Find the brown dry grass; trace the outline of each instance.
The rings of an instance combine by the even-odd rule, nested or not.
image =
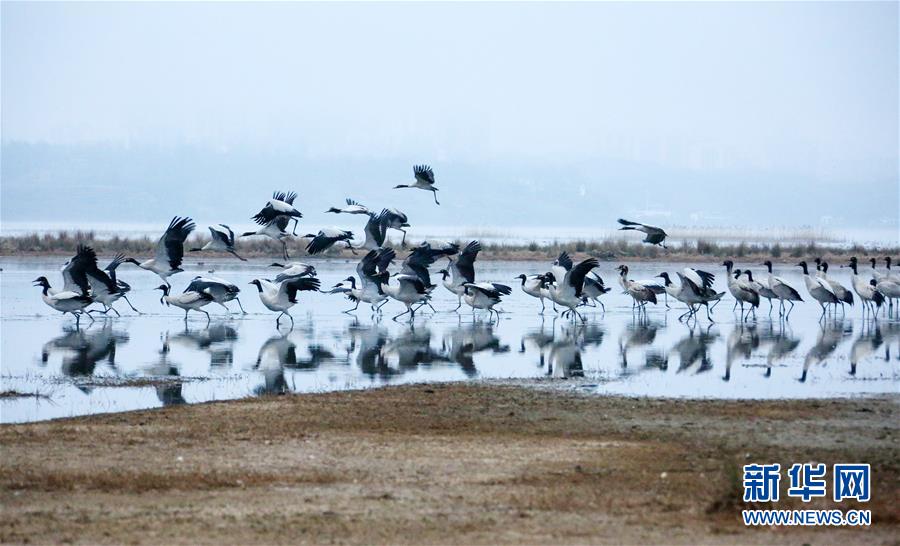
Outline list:
[[[429,385],[352,392],[266,398],[0,427],[0,537],[4,542],[163,543],[585,543],[896,543],[898,527],[897,399],[778,402],[656,400],[582,396],[517,387],[476,385]],[[741,507],[739,469],[746,462],[869,462],[873,468],[873,527],[866,529],[745,529],[738,519]],[[804,508],[832,507],[824,499]],[[783,502],[779,509],[800,504]]]
[[[819,244],[814,241],[779,244],[741,242],[732,244],[718,243],[701,239],[672,245],[667,249],[621,239],[584,240],[549,244],[507,244],[485,243],[480,259],[494,260],[553,261],[563,250],[572,254],[592,256],[604,261],[627,260],[663,260],[692,262],[729,258],[758,262],[768,258],[777,262],[796,263],[798,259],[821,257],[836,264],[845,262],[850,256],[883,258],[900,254],[900,247],[869,248],[856,244],[845,248]],[[45,255],[71,255],[79,243],[90,244],[99,254],[108,255],[123,252],[130,256],[149,256],[154,252],[156,241],[150,238],[98,238],[94,232],[61,232],[54,234],[35,234],[11,237],[0,237],[0,256]],[[239,254],[247,258],[281,259],[281,248],[279,244],[264,238],[240,239],[237,245]],[[304,251],[307,239],[298,239],[288,244],[290,254],[295,257],[309,258]],[[345,248],[331,248],[320,256],[328,258],[354,258],[353,253]],[[212,258],[231,258],[229,254],[205,252],[201,253],[188,253],[188,257],[200,261]],[[195,234],[186,244],[186,248],[200,247],[207,241]],[[419,243],[410,239],[410,247]],[[394,241],[395,246],[399,251],[399,241]],[[468,241],[456,241],[463,245]]]

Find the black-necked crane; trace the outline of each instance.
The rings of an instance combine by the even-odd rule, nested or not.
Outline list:
[[[293,203],[297,196],[295,192],[279,192],[275,191],[273,196],[259,212],[251,218],[257,223],[262,226],[266,226],[278,218],[282,218],[286,220],[293,220],[294,224],[292,233],[295,237],[299,221],[303,216],[301,212],[294,208]],[[285,230],[288,223],[285,223]]]
[[[429,243],[424,242],[412,250],[402,262],[400,275],[412,275],[418,277],[422,282],[426,288],[426,295],[421,299],[419,307],[427,304],[434,312],[434,309],[430,302],[431,294],[436,287],[431,281],[429,267],[440,257],[444,256],[448,257],[454,255],[458,249],[458,245],[440,248],[432,248]]]
[[[896,282],[900,282],[900,273],[895,272],[891,269],[892,265],[892,258],[890,256],[883,258],[886,264],[887,272],[887,277],[892,280]]]
[[[246,261],[246,259],[237,254],[235,250],[235,235],[231,228],[223,223],[208,227],[211,234],[211,240],[202,247],[189,249],[193,252],[210,250],[230,253],[242,261]]]
[[[290,220],[285,216],[278,216],[255,231],[241,233],[241,237],[258,236],[265,236],[281,244],[283,252],[283,259],[288,261],[287,240],[292,236],[285,231]]]
[[[663,283],[650,279],[639,279],[637,280],[631,279],[630,282],[639,284],[644,288],[648,289],[653,292],[656,296],[663,295],[666,308],[670,308],[668,301],[668,294]],[[628,289],[625,282],[626,278],[619,274],[618,281],[623,290],[627,293]],[[652,302],[655,304],[658,302]]]
[[[533,297],[538,298],[541,302],[542,308],[540,314],[545,313],[545,304],[544,299],[548,297],[549,295],[547,291],[547,280],[545,275],[531,275],[521,274],[515,278],[521,280],[521,287],[523,292]]]
[[[350,301],[356,304],[354,308],[344,311],[344,313],[350,313],[356,311],[360,302],[370,304],[373,313],[379,310],[378,306],[387,300],[387,296],[381,288],[389,276],[388,268],[395,256],[395,251],[390,248],[376,250],[372,250],[364,256],[357,266],[356,270],[359,277],[359,285],[353,275],[343,280],[350,283],[350,288],[345,287],[342,282],[331,289],[329,293],[344,293]]]
[[[858,261],[856,257],[850,257],[849,266],[852,270],[851,285],[863,304],[863,314],[866,310],[873,311],[872,307],[873,303],[877,307],[881,307],[885,299],[883,294],[876,289],[876,287],[858,274]]]
[[[845,302],[853,307],[854,301],[853,293],[848,289],[828,275],[829,264],[826,261],[818,260],[821,267],[820,277],[827,282],[838,299],[840,303],[843,313],[843,306]]]
[[[403,234],[401,242],[401,246],[406,247],[405,239],[407,235],[405,228],[410,227],[407,215],[396,208],[387,208],[382,212],[387,229],[393,229],[402,232]]]
[[[135,258],[128,258],[126,261],[146,270],[154,272],[168,285],[168,276],[184,271],[181,267],[184,254],[184,243],[189,235],[196,228],[194,223],[189,217],[174,217],[163,235],[157,243],[154,257],[139,263]]]
[[[877,270],[877,258],[872,257],[868,260],[871,265],[871,269],[872,277],[878,282],[879,282],[887,278],[887,274]]]
[[[320,280],[314,277],[299,277],[278,283],[263,279],[255,279],[248,284],[257,286],[260,299],[264,306],[272,311],[280,312],[276,319],[276,327],[280,326],[280,318],[285,315],[289,317],[293,328],[294,320],[288,310],[298,303],[297,298],[298,293],[304,291],[318,291],[320,287]]]
[[[769,311],[770,316],[773,308],[772,299],[778,300],[778,296],[768,287],[767,283],[760,282],[754,279],[751,271],[749,270],[743,271],[737,268],[734,273],[736,279],[741,279],[742,275],[746,277],[746,282],[748,282],[752,289],[758,293],[761,298],[765,298],[768,302],[770,306]],[[734,305],[737,306],[737,300]]]
[[[365,206],[352,199],[348,198],[346,200],[346,206],[341,208],[331,207],[325,213],[348,214],[370,214],[369,209]]]
[[[827,281],[819,277],[814,277],[809,274],[807,261],[800,261],[797,265],[802,268],[804,281],[809,293],[815,300],[819,302],[822,309],[822,313],[820,321],[825,317],[827,305],[837,305],[840,301],[835,293],[833,289]]]
[[[663,272],[658,276],[664,279],[666,291],[672,297],[688,306],[688,310],[677,318],[680,320],[686,316],[694,318],[701,305],[706,305],[708,319],[712,321],[708,303],[711,301],[720,299],[724,293],[717,293],[712,287],[714,280],[714,275],[704,271],[686,267],[683,271],[676,272],[680,281],[680,285],[675,285],[671,280],[667,272]]]
[[[592,270],[588,275],[585,276],[583,289],[582,290],[584,304],[596,307],[598,304],[605,313],[605,305],[600,299],[601,296],[611,291],[611,288],[605,286],[603,279]]]
[[[646,235],[642,242],[653,245],[658,245],[665,249],[664,242],[668,235],[663,229],[645,224],[626,220],[620,218],[617,222],[623,226],[618,230],[631,230],[643,232]]]
[[[384,209],[377,214],[371,213],[364,228],[364,232],[365,238],[363,244],[359,248],[365,250],[377,250],[383,247],[386,239],[389,218],[387,209]]]
[[[243,314],[247,314],[242,305],[239,299],[240,288],[235,284],[221,278],[209,276],[196,276],[184,291],[188,292],[192,291],[209,294],[212,297],[213,301],[223,307],[230,313],[231,311],[224,303],[231,301],[236,301]]]
[[[99,269],[95,252],[92,248],[80,245],[78,251],[79,255],[77,259],[82,261],[82,267],[91,288],[91,294],[95,301],[102,304],[105,308],[102,312],[106,315],[111,309],[117,316],[121,316],[113,306],[115,302],[124,297],[134,311],[138,312],[124,294],[131,290],[131,286],[115,278],[115,270],[126,260],[122,254],[117,255],[104,270]]]
[[[893,313],[894,300],[900,297],[900,280],[896,280],[885,273],[881,279],[875,279],[877,289],[885,298],[889,302],[888,310],[889,315]]]
[[[448,257],[449,263],[448,268],[440,271],[442,275],[442,283],[449,291],[458,297],[458,306],[453,310],[456,311],[462,306],[462,297],[465,292],[464,283],[475,283],[475,278],[474,263],[482,247],[479,241],[473,240],[467,244],[455,260]]]
[[[722,265],[726,267],[727,274],[726,279],[728,290],[740,305],[742,322],[746,320],[744,313],[744,303],[750,304],[750,309],[755,311],[755,308],[759,306],[760,300],[759,294],[748,281],[735,278],[732,273],[734,264],[732,260],[725,260]],[[746,316],[749,316],[749,311]]]
[[[313,265],[302,262],[288,262],[283,264],[278,262],[270,264],[270,267],[277,267],[283,270],[276,276],[275,281],[280,282],[293,277],[316,276],[316,270]]]
[[[214,301],[213,297],[205,291],[187,291],[181,294],[174,295],[170,295],[171,286],[167,284],[162,284],[154,289],[163,291],[159,302],[168,306],[175,306],[185,310],[185,316],[184,320],[187,321],[189,311],[192,310],[203,313],[207,317],[207,321],[210,322],[210,315],[201,308]]]
[[[307,238],[311,238],[306,248],[308,254],[313,255],[323,252],[340,242],[344,242],[348,248],[353,249],[351,242],[353,238],[353,233],[349,231],[332,228],[326,228],[321,230],[316,234],[307,234],[302,237]]]
[[[633,311],[636,306],[640,311],[645,311],[645,304],[650,303],[657,304],[656,293],[651,289],[643,285],[641,282],[628,279],[629,268],[625,265],[620,265],[616,268],[619,273],[619,282],[623,289],[633,300]]]
[[[44,276],[40,276],[33,281],[34,285],[42,287],[42,299],[44,303],[55,310],[64,313],[69,313],[76,317],[76,324],[80,321],[80,317],[86,307],[90,305],[94,300],[89,294],[68,290],[52,290],[48,279]]]
[[[475,310],[480,309],[489,311],[489,315],[496,314],[498,322],[500,319],[499,312],[493,307],[500,303],[502,296],[511,294],[511,289],[509,286],[497,283],[486,282],[464,283],[464,301]],[[475,319],[475,315],[473,311],[473,322]]]
[[[117,287],[117,292],[111,295],[110,307],[118,298],[124,299],[135,313],[142,314],[133,305],[127,297],[127,293],[131,291],[131,286],[126,282],[117,278],[117,270],[119,266],[126,262],[127,259],[123,253],[117,253],[116,255],[104,269],[108,275]],[[117,315],[120,314],[116,311]]]
[[[583,290],[585,277],[593,269],[599,266],[599,262],[594,258],[588,258],[575,265],[567,252],[563,251],[551,267],[551,271],[544,275],[550,283],[548,289],[551,300],[569,309],[561,316],[571,314],[574,322],[576,316],[586,323],[586,318],[575,309],[583,303]]]
[[[780,301],[780,315],[788,316],[793,309],[796,301],[803,301],[798,291],[789,285],[782,279],[773,275],[773,265],[771,260],[767,260],[762,264],[767,267],[768,273],[768,286]],[[785,300],[789,302],[791,306],[785,314],[784,307]]]
[[[391,279],[397,282],[391,283],[391,280],[382,285],[382,291],[391,298],[403,303],[407,310],[391,318],[394,320],[408,313],[410,314],[410,320],[414,320],[415,312],[411,305],[421,302],[428,293],[427,288],[418,276],[399,274]]]
[[[434,173],[431,167],[426,165],[414,165],[414,182],[410,184],[400,184],[395,186],[394,189],[403,188],[410,188],[419,189],[432,192],[435,203],[439,205],[440,204],[436,197],[436,193],[438,190],[435,186],[435,180]]]

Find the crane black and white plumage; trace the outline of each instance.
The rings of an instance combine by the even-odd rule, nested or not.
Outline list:
[[[243,314],[247,314],[242,305],[238,297],[240,290],[238,286],[226,280],[220,278],[208,276],[196,276],[187,287],[184,292],[194,291],[208,294],[212,297],[213,301],[223,307],[230,313],[231,311],[224,303],[233,300],[237,302]]]
[[[356,304],[354,308],[343,312],[347,313],[356,311],[360,302],[370,303],[373,313],[379,310],[378,304],[381,304],[387,300],[387,296],[382,289],[382,284],[386,282],[389,276],[388,269],[395,256],[394,250],[390,248],[378,250],[371,250],[358,264],[356,269],[359,280],[358,286],[355,278],[351,276],[343,280],[350,283],[349,289],[340,283],[330,290],[329,293],[343,293]]]
[[[386,208],[382,213],[385,217],[384,221],[385,221],[387,229],[392,229],[403,232],[403,236],[401,242],[401,246],[405,247],[405,238],[407,234],[406,230],[404,228],[410,227],[407,215],[395,208]]]
[[[657,304],[656,292],[639,281],[630,280],[628,277],[629,267],[623,264],[615,268],[620,272],[619,281],[625,292],[633,298],[633,312],[636,306],[641,311],[645,311],[645,307],[647,303]]]
[[[726,267],[727,274],[726,281],[729,291],[740,305],[742,320],[746,320],[744,313],[744,304],[749,303],[751,310],[758,307],[760,299],[759,293],[751,286],[749,282],[741,279],[734,278],[733,271],[733,260],[725,260],[722,265]]]
[[[278,263],[272,263],[269,267],[277,267],[283,270],[276,276],[275,281],[280,282],[295,277],[316,276],[316,270],[314,266],[303,262],[289,262],[284,264]]]
[[[76,317],[76,324],[80,321],[80,317],[86,307],[93,303],[93,298],[89,295],[80,291],[64,290],[52,290],[48,279],[44,276],[40,276],[33,281],[34,285],[42,287],[42,299],[47,305],[55,310],[64,313],[69,313]]]
[[[774,299],[779,299],[777,294],[770,288],[767,280],[765,283],[754,280],[750,271],[746,271],[746,275],[754,290],[758,293],[761,298],[766,298],[770,306],[769,315],[771,315],[773,306],[772,301]],[[735,273],[738,273],[742,270],[736,270]],[[736,278],[740,278],[740,274],[738,274]]]
[[[195,228],[194,222],[189,218],[174,217],[170,223],[166,231],[157,243],[154,258],[140,262],[133,258],[128,258],[127,261],[136,265],[141,268],[155,273],[168,285],[168,277],[176,273],[182,272],[181,266],[184,254],[184,242]]]
[[[802,268],[805,283],[808,291],[811,296],[820,303],[822,310],[820,321],[825,317],[827,305],[837,305],[840,301],[835,293],[833,289],[827,281],[819,277],[813,277],[809,274],[807,261],[800,261],[797,265]]]
[[[846,303],[852,306],[854,305],[854,300],[853,293],[848,289],[832,278],[828,274],[829,265],[827,262],[817,259],[817,262],[821,267],[820,277],[828,283],[839,300],[843,313],[843,305]]]
[[[383,209],[382,211],[376,214],[370,214],[364,229],[365,240],[360,248],[366,250],[376,250],[381,248],[384,244],[388,227],[388,213],[387,209]]]
[[[118,253],[104,269],[114,283],[116,284],[117,288],[116,298],[112,300],[113,302],[120,297],[120,298],[125,300],[135,313],[142,314],[133,305],[127,297],[127,293],[131,291],[131,286],[123,280],[117,278],[117,270],[119,266],[126,262],[126,256],[122,253]],[[117,315],[119,314],[116,310]]]
[[[781,278],[774,276],[773,271],[773,265],[770,260],[766,260],[763,264],[767,267],[768,273],[768,286],[776,295],[780,302],[780,317],[783,313],[787,318],[793,309],[796,301],[803,301],[798,291],[789,285]],[[785,300],[789,302],[791,306],[785,314],[784,309],[784,304]]]
[[[436,204],[440,204],[436,197],[436,193],[438,190],[435,186],[435,180],[434,173],[431,167],[426,165],[414,165],[414,173],[415,181],[411,184],[400,184],[395,186],[395,189],[402,188],[414,188],[432,192]]]
[[[415,318],[415,310],[412,305],[421,301],[429,294],[426,286],[418,276],[400,274],[392,278],[396,283],[391,283],[390,279],[382,285],[382,290],[390,297],[402,303],[406,306],[407,310],[393,317],[393,321],[409,312],[411,321]]]
[[[688,311],[680,316],[679,320],[686,316],[694,318],[701,305],[706,306],[708,319],[712,321],[708,302],[720,299],[725,294],[714,291],[713,286],[715,276],[711,273],[691,268],[685,268],[677,273],[681,284],[677,287],[671,280],[667,272],[663,272],[658,276],[664,279],[667,293],[688,306]]]
[[[434,311],[429,301],[432,293],[436,286],[432,283],[429,268],[437,259],[443,256],[449,257],[455,254],[458,250],[458,245],[443,246],[439,248],[433,248],[428,242],[423,242],[419,246],[412,250],[402,262],[400,274],[405,275],[413,275],[419,278],[426,288],[426,295],[421,299],[419,307],[427,305]]]
[[[346,206],[342,208],[331,207],[325,213],[364,214],[370,214],[369,209],[363,205],[347,197],[346,202]]]
[[[181,294],[175,295],[170,295],[171,286],[167,284],[163,284],[155,288],[162,291],[162,295],[160,299],[160,304],[172,305],[180,308],[185,311],[185,316],[184,320],[187,321],[189,311],[194,310],[205,314],[209,323],[210,315],[201,308],[214,301],[213,297],[208,293],[204,291],[187,291]]]
[[[258,289],[260,299],[264,306],[270,310],[280,312],[276,319],[276,326],[280,325],[280,319],[284,314],[289,317],[293,327],[294,321],[288,310],[297,304],[297,293],[303,291],[318,291],[320,287],[320,280],[314,277],[300,277],[279,283],[274,283],[264,279],[255,279],[249,283],[255,285]]]
[[[441,271],[443,278],[443,285],[452,293],[458,296],[458,305],[455,311],[461,307],[462,301],[462,297],[465,292],[464,283],[475,283],[475,278],[474,263],[482,247],[479,241],[473,240],[467,244],[465,248],[461,251],[456,259],[448,257],[449,263],[448,268]]]
[[[619,230],[631,230],[643,232],[646,235],[642,242],[654,245],[658,245],[664,248],[668,248],[663,244],[668,235],[666,232],[661,228],[637,222],[630,221],[620,218],[617,222],[623,226]]]
[[[103,313],[106,314],[111,310],[120,316],[119,312],[113,307],[114,303],[125,296],[125,293],[131,290],[130,285],[121,281],[117,281],[114,272],[125,260],[122,254],[117,255],[110,263],[105,270],[100,270],[97,264],[97,256],[92,248],[80,245],[76,261],[80,262],[91,289],[91,294],[95,301],[102,304],[104,308]],[[133,310],[138,312],[125,297]]]
[[[288,216],[278,216],[255,231],[241,233],[241,237],[246,237],[258,235],[268,237],[282,244],[283,259],[289,260],[286,241],[292,236],[286,232],[286,228],[290,220]]]
[[[496,314],[498,320],[500,319],[499,312],[493,307],[501,302],[502,296],[511,294],[511,287],[502,284],[486,282],[464,283],[464,301],[474,309],[488,310],[490,314]],[[473,320],[474,322],[475,316],[473,311]]]
[[[226,252],[233,255],[242,261],[246,261],[246,259],[237,254],[235,250],[235,234],[229,226],[222,224],[207,227],[211,234],[211,240],[202,247],[189,249],[193,252],[196,252],[208,250]]]
[[[292,234],[296,236],[296,231],[300,218],[302,218],[302,213],[293,207],[293,203],[297,196],[295,192],[279,192],[275,191],[273,196],[261,210],[251,218],[258,224],[264,226],[270,223],[277,218],[282,218],[295,221]],[[284,224],[286,229],[287,223]]]
[[[605,286],[603,279],[592,270],[585,278],[584,285],[582,290],[584,303],[588,306],[588,302],[594,302],[591,306],[596,307],[598,303],[605,313],[605,306],[600,299],[601,296],[611,291],[611,288]]]
[[[324,252],[336,244],[342,242],[346,243],[347,247],[353,250],[352,244],[350,242],[353,238],[353,233],[349,231],[332,228],[326,228],[321,230],[316,234],[307,234],[302,237],[307,238],[311,238],[306,248],[308,254],[312,255]]]
[[[600,263],[594,258],[588,258],[575,265],[568,254],[564,250],[554,263],[550,272],[544,275],[550,283],[548,289],[551,300],[569,309],[562,315],[571,314],[574,321],[577,316],[584,323],[587,319],[575,310],[583,301],[583,289],[585,276]]]
[[[521,280],[522,291],[527,294],[540,300],[542,305],[541,315],[545,312],[545,304],[544,299],[550,294],[547,292],[548,282],[545,275],[531,275],[521,274],[515,278]]]

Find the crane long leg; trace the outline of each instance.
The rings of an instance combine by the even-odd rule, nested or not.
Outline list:
[[[407,234],[406,230],[402,229],[398,229],[403,233],[403,236],[401,242],[401,246],[404,247],[406,246],[405,239]]]
[[[247,314],[247,313],[244,309],[239,299],[239,298],[236,297],[235,300],[238,304],[240,309],[241,309],[242,314]]]
[[[436,190],[432,190],[434,200],[436,204],[440,205],[436,197]]]
[[[359,300],[356,301],[356,305],[354,308],[343,311],[341,312],[348,314],[354,312],[358,309],[359,304]]]
[[[207,322],[210,323],[211,321],[211,317],[207,311],[200,309],[199,311],[204,313],[205,314],[207,318]]]
[[[400,317],[408,313],[411,313],[411,309],[408,305],[407,308],[407,310],[393,317],[392,316],[392,320],[395,320]]]
[[[132,309],[134,311],[138,313],[139,314],[143,314],[135,308],[125,294],[124,296],[123,294],[123,299],[127,302]]]
[[[240,260],[243,261],[247,261],[247,260],[239,255],[233,250],[229,250],[228,252],[229,252]]]
[[[295,237],[297,235],[296,231],[299,223],[299,219],[295,217],[293,219],[294,224],[293,225],[293,229],[292,233]]]

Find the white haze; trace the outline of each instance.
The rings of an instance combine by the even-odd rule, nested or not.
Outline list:
[[[634,216],[661,224],[844,227],[898,230],[898,7],[896,3],[493,3],[489,4],[343,3],[2,3],[2,216],[5,221],[165,222],[176,213],[240,224],[276,189],[296,189],[311,228],[336,221],[321,212],[351,195],[373,206],[396,206],[408,212],[415,225],[608,226],[619,216]],[[437,208],[426,193],[388,189],[411,178],[411,165],[420,161],[434,164],[443,205]]]

